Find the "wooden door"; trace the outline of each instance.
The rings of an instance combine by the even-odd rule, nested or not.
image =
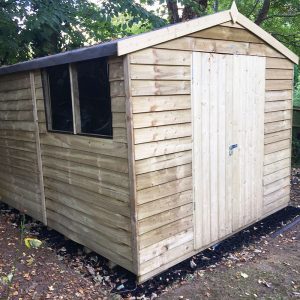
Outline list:
[[[265,69],[265,58],[253,56],[213,54],[194,52],[192,59],[192,103],[193,125],[193,165],[194,207],[195,250],[218,241],[235,231],[257,220],[262,214],[263,188],[262,182],[263,172],[264,128]]]

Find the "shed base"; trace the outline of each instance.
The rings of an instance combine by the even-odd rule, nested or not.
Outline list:
[[[235,231],[221,239],[210,244],[209,245],[199,249],[193,251],[183,256],[164,265],[163,265],[156,269],[148,273],[137,276],[137,280],[138,284],[144,283],[146,281],[152,278],[153,277],[158,275],[170,268],[183,261],[190,258],[195,255],[216,244],[223,241],[237,233],[255,224],[256,223],[261,221],[267,217],[285,208],[290,205],[285,204],[269,212],[264,215],[263,218],[258,219],[253,222],[248,224],[240,229]]]

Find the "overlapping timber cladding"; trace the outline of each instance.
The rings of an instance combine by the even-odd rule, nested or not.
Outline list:
[[[234,3],[230,10],[132,37],[0,68],[0,199],[33,217],[136,274],[140,283],[217,242],[283,208],[289,204],[290,189],[292,97],[294,64],[298,64],[298,57],[267,33],[239,13]]]

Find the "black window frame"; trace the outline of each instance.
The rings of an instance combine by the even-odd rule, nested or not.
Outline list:
[[[46,119],[46,123],[47,131],[50,132],[65,134],[73,135],[86,136],[96,137],[106,139],[113,139],[112,113],[112,105],[110,89],[109,92],[110,112],[111,116],[111,135],[107,135],[91,133],[82,132],[81,126],[81,122],[79,93],[77,73],[76,63],[70,63],[68,64],[70,83],[70,90],[72,102],[73,132],[54,129],[52,127],[52,121],[51,100],[49,79],[48,75],[47,68],[41,70],[42,80],[42,86],[43,90],[44,100]],[[107,79],[109,83],[109,68],[108,57],[106,57],[106,65]],[[80,61],[80,63],[84,63],[85,61]],[[91,60],[86,60],[87,61]]]

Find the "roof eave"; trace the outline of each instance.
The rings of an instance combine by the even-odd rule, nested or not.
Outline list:
[[[272,47],[285,56],[294,63],[298,65],[299,59],[299,57],[289,49],[276,39],[270,34],[264,30],[259,26],[240,13],[239,12],[237,19],[237,23],[238,23],[257,36],[263,40]]]
[[[117,42],[112,42],[105,44],[101,44],[93,46],[64,52],[48,56],[35,59],[29,61],[23,62],[8,66],[0,67],[0,75],[4,75],[18,72],[27,71],[48,67],[56,65],[71,63],[86,60],[107,56],[117,55]]]

